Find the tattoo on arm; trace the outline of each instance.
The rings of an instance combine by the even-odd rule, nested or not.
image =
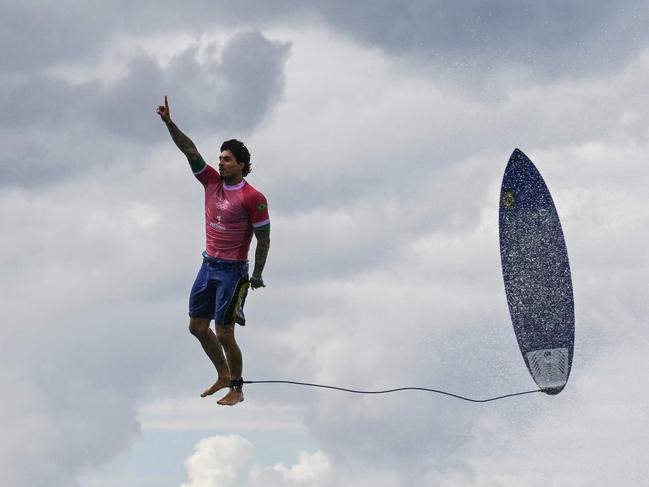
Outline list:
[[[262,274],[268,254],[270,246],[270,226],[260,229],[255,229],[254,232],[257,242],[255,254],[255,263],[253,273],[253,277],[260,277]]]
[[[196,172],[203,168],[205,163],[192,140],[177,127],[173,121],[167,120],[166,124],[172,138],[177,147],[185,154],[193,171]]]

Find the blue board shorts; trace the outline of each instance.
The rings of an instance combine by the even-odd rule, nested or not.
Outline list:
[[[245,318],[243,310],[249,286],[248,262],[227,261],[209,256],[203,251],[203,261],[191,290],[189,301],[189,316],[193,318],[205,318],[214,319],[216,325],[230,325],[234,323],[245,325]]]

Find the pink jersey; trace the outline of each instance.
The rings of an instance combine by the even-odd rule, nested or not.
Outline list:
[[[205,191],[206,251],[209,256],[232,261],[246,261],[254,228],[262,227],[270,224],[266,198],[244,180],[234,186],[224,185],[217,170],[206,164],[204,168],[195,174],[198,180],[203,184]]]

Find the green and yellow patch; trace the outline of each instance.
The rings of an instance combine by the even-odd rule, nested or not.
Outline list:
[[[516,192],[513,190],[508,190],[510,191],[505,191],[502,196],[501,205],[502,203],[503,208],[507,209],[511,209],[515,208],[516,204]]]

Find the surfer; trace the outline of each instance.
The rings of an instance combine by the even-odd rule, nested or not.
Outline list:
[[[229,387],[228,393],[217,402],[222,405],[234,405],[244,400],[242,388],[242,355],[235,338],[235,324],[245,325],[243,310],[248,288],[257,289],[265,286],[262,276],[270,245],[270,222],[266,198],[243,178],[251,172],[250,153],[243,143],[235,139],[225,141],[220,148],[218,171],[206,163],[192,141],[171,120],[167,96],[163,105],[157,106],[156,111],[167,127],[174,142],[187,158],[194,175],[205,187],[206,248],[203,254],[203,261],[191,291],[189,302],[189,330],[198,340],[217,371],[217,381],[202,393],[200,397],[207,397],[222,389]],[[253,233],[257,241],[253,273],[249,278],[248,253]],[[215,333],[210,327],[211,320],[215,321]]]

